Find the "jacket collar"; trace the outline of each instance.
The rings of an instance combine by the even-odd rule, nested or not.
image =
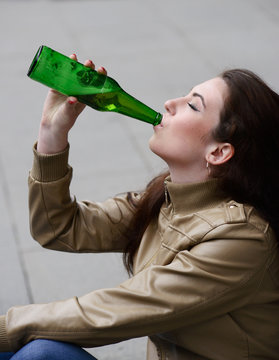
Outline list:
[[[215,179],[211,179],[203,182],[182,184],[171,183],[170,175],[165,180],[165,186],[166,198],[167,206],[170,202],[173,207],[174,213],[181,213],[185,215],[195,212],[198,209],[206,209],[215,207],[223,201],[228,198],[220,188],[219,180]]]

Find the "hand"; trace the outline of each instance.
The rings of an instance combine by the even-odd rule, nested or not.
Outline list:
[[[74,97],[68,97],[52,89],[50,89],[44,104],[41,122],[40,125],[37,147],[38,152],[46,154],[51,154],[63,151],[68,146],[68,133],[75,123],[79,115],[84,109],[86,105],[81,103]],[[93,69],[94,71],[95,66],[91,60],[87,60],[84,65]],[[97,71],[103,74],[107,74],[106,70],[101,66]],[[74,53],[70,58],[77,61],[77,57]]]

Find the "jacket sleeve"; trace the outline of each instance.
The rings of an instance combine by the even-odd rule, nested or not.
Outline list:
[[[68,149],[58,154],[50,155],[46,155],[38,154],[34,147],[34,160],[32,169],[29,175],[29,202],[30,228],[32,236],[36,240],[44,247],[61,251],[80,252],[122,251],[125,245],[125,239],[123,235],[133,213],[133,209],[128,200],[126,195],[121,196],[110,199],[102,203],[85,202],[79,202],[73,197],[70,194],[69,188],[72,176],[72,169],[68,165]]]
[[[252,228],[249,237],[237,239],[235,233],[243,234],[242,230],[247,224],[226,225],[226,234],[235,238],[224,238],[224,233],[213,232],[215,237],[194,247],[189,251],[184,250],[177,253],[172,262],[164,266],[155,264],[143,270],[117,287],[95,291],[86,295],[48,304],[38,304],[11,308],[8,312],[6,319],[7,336],[14,349],[21,347],[25,343],[37,338],[46,338],[72,342],[84,347],[94,347],[121,341],[126,339],[166,332],[182,327],[186,328],[190,326],[219,316],[249,303],[254,293],[258,291],[263,277],[268,268],[272,253],[267,237]]]

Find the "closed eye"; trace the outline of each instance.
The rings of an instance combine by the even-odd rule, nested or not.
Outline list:
[[[189,107],[195,111],[198,111],[199,113],[199,109],[194,105],[190,103],[188,103]]]

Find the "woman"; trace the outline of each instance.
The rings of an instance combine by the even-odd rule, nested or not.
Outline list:
[[[5,316],[0,317],[0,351],[18,351],[12,359],[35,359],[93,359],[81,347],[91,347],[109,344],[140,336],[149,336],[147,359],[212,359],[216,360],[245,359],[279,359],[279,257],[278,242],[279,164],[276,157],[279,152],[279,96],[254,74],[246,70],[230,70],[193,88],[187,96],[165,102],[166,110],[161,125],[155,126],[149,148],[167,163],[169,172],[156,177],[141,194],[129,193],[101,203],[77,202],[69,193],[72,170],[68,165],[68,132],[85,106],[72,97],[67,98],[54,91],[50,91],[44,106],[38,141],[34,151],[34,163],[29,177],[30,195],[30,216],[32,236],[45,248],[74,252],[120,251],[124,252],[124,262],[132,277],[118,287],[95,291],[82,297],[46,304],[36,304],[11,308]],[[56,354],[56,346],[63,348],[64,357]],[[94,68],[93,62],[87,61],[85,65]],[[106,73],[101,67],[98,71]]]

